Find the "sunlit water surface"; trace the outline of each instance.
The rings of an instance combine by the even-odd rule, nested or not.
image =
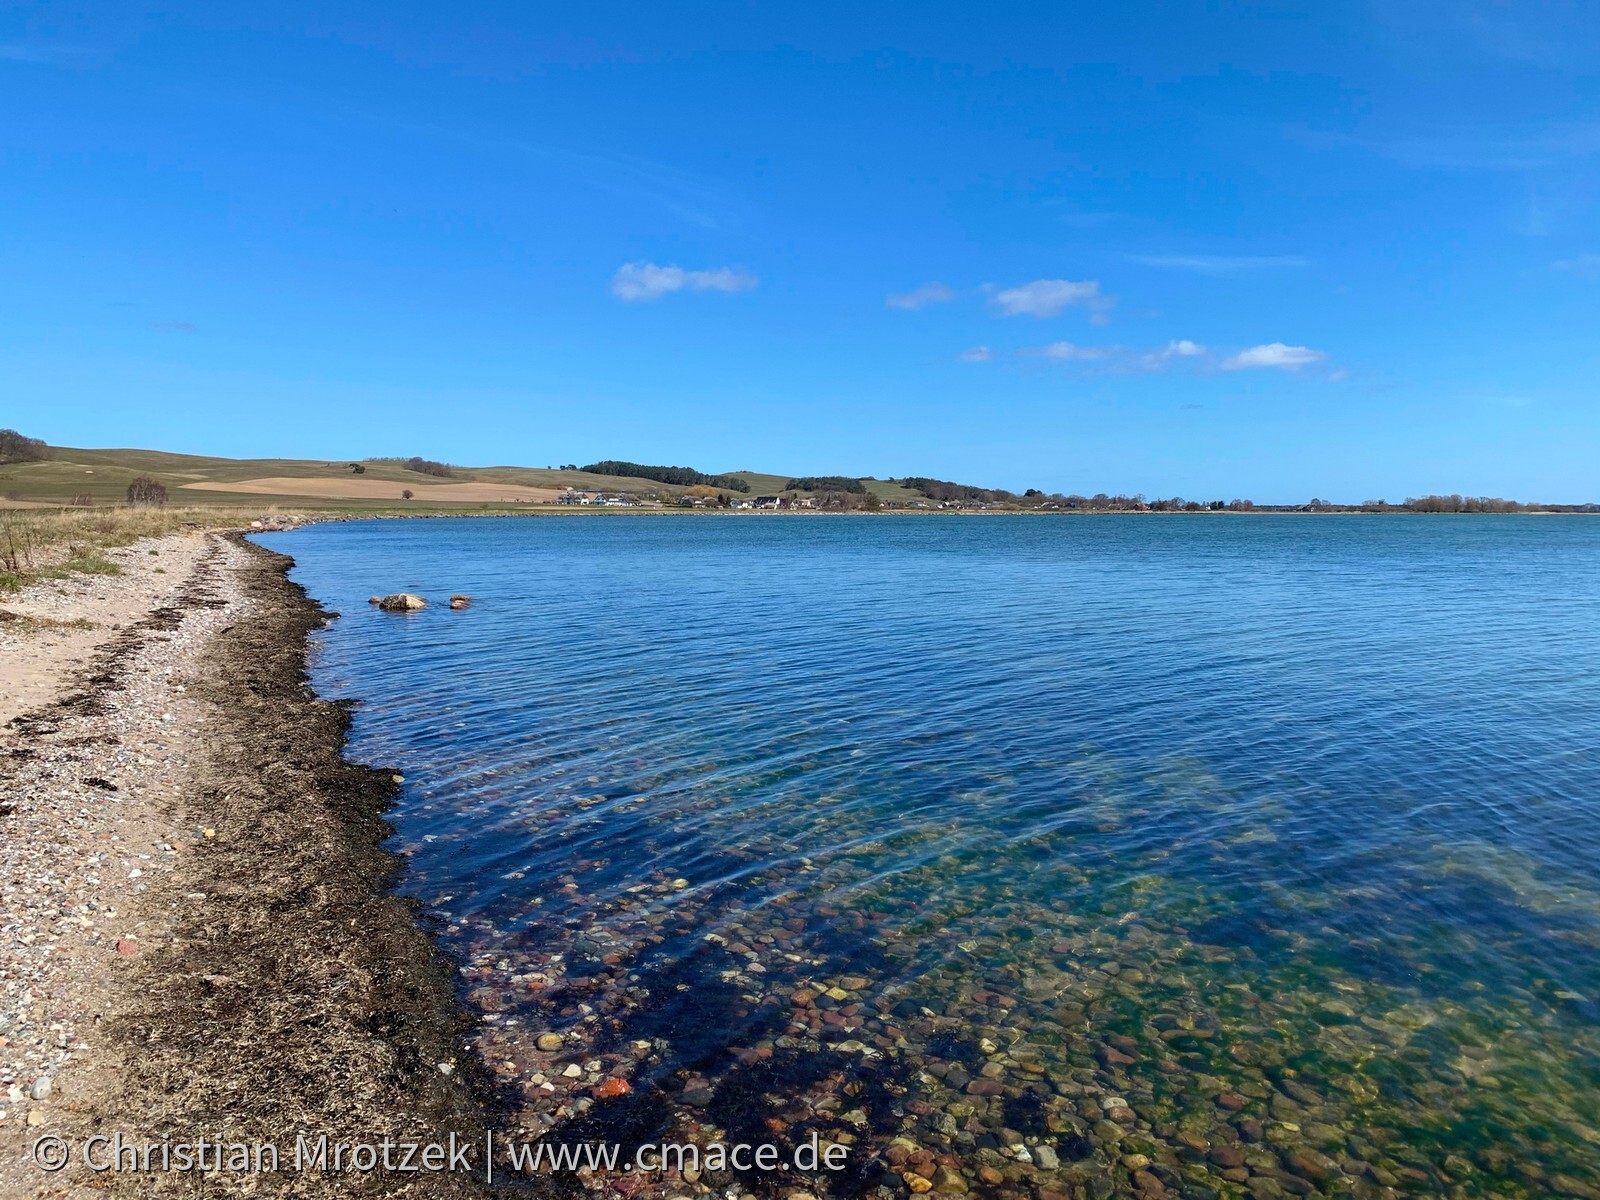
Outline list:
[[[320,637],[312,677],[322,695],[358,701],[351,756],[403,772],[393,843],[482,1017],[478,1045],[525,1127],[560,1137],[740,1136],[792,1144],[815,1131],[852,1147],[850,1172],[807,1185],[841,1194],[872,1188],[1068,1195],[1416,1194],[1600,1197],[1600,520],[1580,517],[787,518],[606,516],[335,523],[259,540],[296,558],[294,578],[341,616]],[[430,597],[420,614],[378,613],[366,598],[404,589]]]

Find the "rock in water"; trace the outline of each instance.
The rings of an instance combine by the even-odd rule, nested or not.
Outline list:
[[[426,605],[426,601],[422,597],[408,593],[398,593],[385,596],[379,601],[378,606],[382,611],[413,611],[423,609]]]
[[[452,610],[461,610],[470,606],[472,600],[469,596],[461,594],[451,595],[449,605]]]

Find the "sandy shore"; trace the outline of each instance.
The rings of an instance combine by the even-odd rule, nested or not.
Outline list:
[[[21,617],[0,627],[0,895],[0,1197],[105,1194],[480,1195],[473,1176],[272,1174],[95,1174],[76,1160],[58,1173],[44,1173],[30,1156],[38,1137],[56,1134],[76,1149],[87,1136],[120,1131],[139,1140],[212,1138],[292,1147],[297,1132],[344,1140],[475,1138],[482,1132],[449,971],[403,899],[390,894],[396,862],[379,848],[391,778],[342,760],[346,712],[313,696],[303,675],[307,638],[325,616],[283,573],[288,560],[229,536],[188,534],[111,552],[123,573],[42,584],[0,605]]]

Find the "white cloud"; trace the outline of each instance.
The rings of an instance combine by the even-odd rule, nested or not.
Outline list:
[[[1036,350],[1026,350],[1024,353],[1037,355],[1057,361],[1096,361],[1108,357],[1115,349],[1110,347],[1086,347],[1063,341],[1057,341]]]
[[[1146,349],[1116,345],[1088,346],[1066,341],[1056,341],[1043,346],[1023,348],[1015,352],[1020,357],[1042,358],[1061,363],[1098,363],[1097,372],[1161,371],[1174,366],[1180,360],[1204,359],[1209,353],[1205,346],[1187,339],[1175,339],[1161,347]]]
[[[890,307],[900,309],[913,310],[932,304],[949,302],[955,298],[955,292],[943,283],[934,281],[903,294],[894,294],[886,297],[885,303]]]
[[[1307,267],[1310,261],[1300,256],[1240,256],[1184,255],[1157,256],[1153,255],[1130,255],[1128,259],[1148,266],[1187,271],[1216,276],[1227,276],[1258,270]]]
[[[1101,295],[1099,281],[1073,281],[1061,279],[1041,279],[1020,286],[999,291],[993,297],[993,303],[1005,316],[1028,315],[1039,317],[1049,317],[1057,315],[1068,306],[1083,306],[1097,314],[1101,313],[1112,304],[1111,298]]]
[[[1084,345],[1064,340],[1007,352],[996,352],[987,346],[975,347],[959,356],[961,361],[982,362],[1003,356],[1024,359],[1041,359],[1072,366],[1092,374],[1179,371],[1188,374],[1213,370],[1217,364],[1211,348],[1190,339],[1171,339],[1164,345],[1153,347],[1134,347],[1122,345]],[[1225,361],[1222,365],[1230,369],[1254,366],[1277,366],[1288,368],[1324,360],[1322,352],[1276,344],[1251,348]]]
[[[1301,346],[1290,346],[1280,342],[1255,346],[1242,351],[1225,360],[1221,365],[1227,370],[1262,368],[1273,368],[1295,370],[1299,367],[1324,361],[1327,357],[1326,353]]]
[[[1176,360],[1199,358],[1205,356],[1207,352],[1206,347],[1189,339],[1175,339],[1168,342],[1166,346],[1146,352],[1139,358],[1139,366],[1148,371],[1157,371],[1165,369]]]
[[[611,282],[611,294],[625,301],[654,301],[670,293],[682,290],[736,292],[754,288],[758,282],[755,276],[732,268],[725,267],[706,270],[688,270],[675,266],[662,266],[642,261],[625,264],[618,268]]]

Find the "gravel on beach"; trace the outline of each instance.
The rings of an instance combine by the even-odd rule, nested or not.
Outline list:
[[[38,1137],[56,1134],[76,1149],[88,1135],[120,1132],[141,1140],[211,1136],[291,1145],[300,1131],[365,1142],[393,1134],[428,1141],[482,1130],[469,1062],[456,1063],[462,1027],[446,969],[404,900],[390,893],[396,863],[381,847],[389,776],[342,760],[346,712],[314,697],[303,675],[308,634],[327,617],[284,573],[289,561],[231,535],[192,533],[109,552],[122,572],[40,584],[4,605],[27,618],[0,626],[0,679],[31,684],[0,732],[0,1182],[0,1195],[352,1195],[351,1180],[333,1174],[93,1174],[76,1159],[60,1173],[43,1172],[30,1153]],[[448,1196],[478,1193],[471,1177],[376,1174],[361,1180],[359,1194]]]
[[[0,1194],[27,1195],[49,1178],[27,1161],[24,1130],[52,1128],[82,1112],[85,1101],[104,1090],[103,1061],[96,1055],[127,961],[168,934],[158,914],[141,902],[154,882],[171,874],[202,832],[185,824],[176,805],[187,784],[197,713],[186,691],[206,645],[229,616],[224,606],[183,611],[173,607],[202,560],[239,552],[198,535],[178,535],[107,554],[122,572],[39,583],[5,606],[28,619],[1,626],[0,659],[10,705],[46,701],[11,717],[0,733],[0,932],[6,946],[0,978]],[[242,602],[236,589],[221,581],[229,605]]]

